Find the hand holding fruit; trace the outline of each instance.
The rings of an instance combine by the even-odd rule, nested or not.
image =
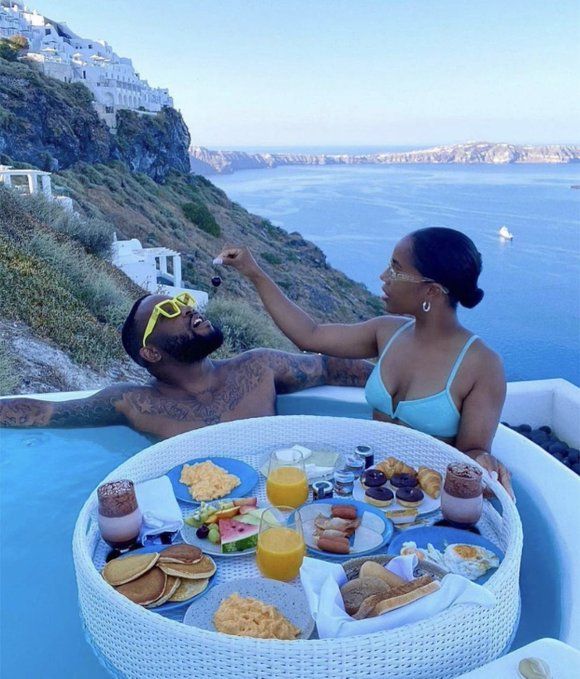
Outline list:
[[[219,254],[215,261],[219,261],[224,266],[228,266],[234,268],[241,274],[251,279],[262,271],[247,247],[227,246]]]

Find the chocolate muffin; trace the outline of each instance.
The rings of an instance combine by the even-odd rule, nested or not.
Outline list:
[[[396,492],[396,497],[397,501],[401,506],[413,508],[419,506],[423,502],[424,494],[420,488],[416,487],[410,488],[399,488]]]
[[[361,481],[362,485],[366,488],[377,488],[382,486],[387,483],[387,478],[385,474],[381,471],[377,469],[368,469],[362,474]]]
[[[412,488],[418,485],[418,480],[416,475],[412,474],[404,473],[399,474],[395,474],[391,477],[390,481],[391,485],[397,488]]]
[[[394,499],[394,494],[387,486],[381,487],[369,488],[365,493],[365,501],[370,504],[380,507],[385,507],[391,505]]]

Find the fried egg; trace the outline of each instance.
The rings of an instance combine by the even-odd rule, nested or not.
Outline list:
[[[479,546],[466,544],[451,544],[444,551],[443,558],[445,566],[449,571],[463,576],[471,580],[475,580],[484,575],[488,570],[499,566],[499,558],[491,551]]]
[[[410,541],[408,542],[404,542],[402,547],[400,551],[400,555],[403,556],[416,555],[418,559],[422,560],[426,559],[426,555],[424,550],[419,550],[415,542]]]

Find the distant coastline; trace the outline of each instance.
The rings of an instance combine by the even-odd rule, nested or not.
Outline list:
[[[498,165],[518,163],[525,164],[566,164],[580,161],[580,146],[572,145],[550,145],[538,146],[483,142],[470,142],[463,144],[440,146],[417,150],[378,153],[346,154],[268,153],[251,153],[240,151],[229,151],[211,150],[201,146],[191,146],[190,151],[191,172],[204,175],[229,174],[240,170],[257,169],[269,169],[282,166],[309,165],[319,166],[334,165],[421,164],[493,164]]]

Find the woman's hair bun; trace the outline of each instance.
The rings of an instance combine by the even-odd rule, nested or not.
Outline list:
[[[467,308],[472,308],[481,302],[484,296],[484,291],[477,286],[468,292],[463,294],[459,299],[460,304]]]

